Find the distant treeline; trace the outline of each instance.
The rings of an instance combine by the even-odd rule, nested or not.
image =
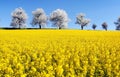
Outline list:
[[[70,20],[65,10],[59,9],[56,10],[51,13],[50,16],[47,16],[43,9],[41,8],[39,8],[34,11],[32,11],[33,19],[32,17],[32,22],[29,23],[33,26],[37,25],[39,26],[39,30],[40,29],[47,25],[48,23],[48,19],[52,24],[52,25],[58,28],[59,29],[64,29],[68,28],[68,24]],[[28,17],[26,12],[21,8],[16,8],[12,13],[12,15],[11,13],[12,19],[10,25],[11,26],[13,27],[11,28],[2,28],[5,29],[12,29],[10,30],[15,29],[25,29],[23,28],[32,29],[38,29],[36,28],[27,28],[26,25],[26,21]],[[83,30],[85,26],[86,26],[90,23],[90,19],[86,18],[85,19],[85,14],[81,13],[76,16],[76,20],[75,24],[81,25],[80,26],[82,30]],[[116,30],[120,30],[120,16],[117,21],[113,23],[116,25]],[[101,25],[104,30],[105,28],[106,32],[108,28],[108,24],[105,22],[104,21]],[[93,23],[92,28],[94,31],[97,27],[97,25],[95,24],[94,25]]]
[[[26,30],[24,29],[29,30],[40,30],[40,28],[19,28],[7,27],[0,27],[0,29],[7,30]],[[47,30],[51,30],[49,29],[53,30],[57,30],[59,28],[41,28],[42,30],[46,29]]]

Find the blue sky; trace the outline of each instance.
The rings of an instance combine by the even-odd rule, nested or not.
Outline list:
[[[86,18],[87,18],[91,19],[91,23],[86,27],[84,28],[87,29],[92,29],[91,27],[93,23],[97,24],[97,29],[102,29],[101,25],[103,22],[107,22],[108,24],[108,29],[113,30],[115,29],[115,26],[113,22],[117,20],[117,19],[120,15],[120,0],[0,0],[0,7],[1,5],[0,10],[1,10],[0,13],[0,27],[10,27],[9,24],[10,26],[11,18],[11,12],[15,10],[15,8],[21,7],[25,10],[29,17],[27,21],[27,26],[30,27],[31,27],[30,23],[32,20],[32,16],[31,12],[36,9],[39,8],[43,8],[47,15],[49,16],[49,14],[53,11],[57,9],[61,9],[65,10],[68,14],[68,15],[71,20],[68,25],[69,28],[73,28],[78,29],[80,28],[80,26],[75,24],[76,19],[76,15],[80,13],[84,13],[86,14]],[[46,27],[51,27],[51,23],[49,22],[48,21],[48,26]]]

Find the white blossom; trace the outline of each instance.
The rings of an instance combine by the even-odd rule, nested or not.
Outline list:
[[[67,27],[69,20],[67,13],[63,10],[62,9],[58,9],[54,11],[50,14],[50,20],[53,24],[54,25],[58,27],[59,27],[59,29],[63,28],[67,28]]]
[[[77,15],[76,18],[76,24],[79,24],[81,27],[81,29],[84,29],[82,28],[90,23],[90,19],[86,19],[85,16],[85,14],[81,13]]]
[[[10,25],[16,28],[18,28],[16,27],[22,28],[26,27],[26,21],[28,17],[27,16],[26,12],[21,8],[17,8],[11,13],[12,19],[12,21]]]
[[[32,12],[33,16],[33,19],[31,24],[34,26],[35,25],[39,25],[40,29],[41,27],[46,25],[48,19],[47,16],[42,8],[39,8],[37,9],[36,10]]]

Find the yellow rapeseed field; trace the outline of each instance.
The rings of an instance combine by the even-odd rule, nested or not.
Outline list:
[[[120,32],[118,31],[91,31],[71,30],[0,30],[0,77],[120,77]]]

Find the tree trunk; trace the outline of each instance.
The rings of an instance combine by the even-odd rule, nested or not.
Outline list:
[[[62,29],[60,26],[59,29]]]
[[[19,25],[19,30],[20,28],[20,23]]]
[[[20,30],[20,25],[19,28]]]
[[[107,27],[105,30],[107,31]]]
[[[83,30],[83,26],[81,26],[81,30]]]
[[[39,25],[40,30],[41,29],[41,25]]]
[[[21,22],[19,21],[21,21],[19,17],[18,19],[19,27],[20,30],[21,26]]]

